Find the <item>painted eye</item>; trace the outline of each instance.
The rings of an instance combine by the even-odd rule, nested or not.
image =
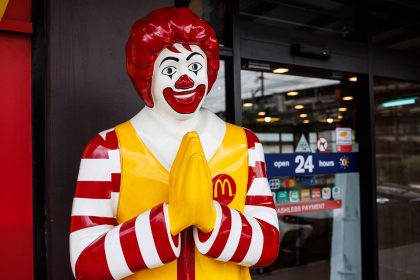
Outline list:
[[[176,67],[172,66],[167,66],[169,67],[165,67],[162,71],[161,73],[164,75],[166,75],[170,77],[171,79],[172,77],[176,72]]]
[[[195,63],[191,63],[188,67],[188,69],[196,74],[197,74],[197,72],[201,69],[202,69],[203,66],[200,63],[196,62]]]

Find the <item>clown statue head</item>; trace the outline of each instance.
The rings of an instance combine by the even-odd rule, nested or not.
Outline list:
[[[136,130],[155,155],[167,169],[171,168],[181,141],[185,134],[191,131],[195,131],[202,135],[204,153],[208,157],[213,154],[225,131],[225,123],[214,114],[201,108],[206,96],[210,91],[216,79],[219,66],[219,47],[214,31],[208,24],[186,8],[162,8],[152,12],[144,18],[137,21],[133,26],[126,47],[126,63],[128,73],[140,97],[146,105],[144,109],[131,120]],[[212,145],[206,144],[213,141]]]
[[[139,95],[146,105],[139,113],[129,120],[99,134],[87,146],[82,158],[72,212],[70,243],[70,255],[73,271],[77,279],[111,279],[150,280],[154,279],[175,280],[209,279],[250,280],[249,265],[268,265],[276,259],[279,242],[278,220],[266,175],[263,150],[256,136],[249,130],[224,122],[213,113],[201,107],[216,78],[219,65],[219,48],[213,29],[186,8],[163,8],[154,11],[133,25],[126,47],[128,73]]]
[[[190,118],[197,114],[206,96],[209,92],[216,79],[219,66],[219,47],[213,30],[207,23],[196,16],[188,9],[165,8],[156,10],[134,24],[126,47],[127,55],[127,69],[130,77],[136,89],[146,105],[165,118],[170,117],[180,120]]]

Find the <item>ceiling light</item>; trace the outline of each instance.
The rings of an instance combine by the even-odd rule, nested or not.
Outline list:
[[[311,122],[310,121],[306,119],[302,121],[304,122],[303,123],[307,124]]]
[[[298,110],[305,108],[304,107],[304,105],[298,104],[299,105],[295,105],[294,108]]]
[[[338,108],[338,111],[342,112],[346,112],[348,109],[344,107],[340,107],[342,108]]]
[[[357,80],[357,76],[351,76],[353,77],[349,77],[348,80],[352,82],[357,82],[358,78]]]
[[[304,118],[308,117],[308,114],[304,113],[303,113],[299,115],[300,118]]]
[[[345,96],[341,99],[344,101],[348,101],[353,100],[353,96]]]
[[[406,105],[415,104],[417,99],[417,97],[411,97],[413,98],[408,98],[398,99],[387,101],[383,103],[382,104],[383,107],[386,108],[398,106],[402,106]]]
[[[329,118],[328,117],[326,121],[329,123],[333,123],[334,121],[334,119],[330,117]]]
[[[276,117],[265,117],[261,118],[257,118],[256,121],[258,122],[262,122],[271,123],[276,122],[280,120],[280,118]]]
[[[272,72],[278,74],[282,74],[287,72],[290,70],[287,68],[276,68],[275,70],[274,68]]]
[[[257,115],[261,116],[265,116],[266,114],[267,113],[262,111],[257,113],[259,114]]]
[[[343,116],[342,115],[338,115],[337,118],[341,120],[342,118],[343,120]]]
[[[248,108],[253,106],[253,103],[249,102],[247,102],[243,104],[243,108],[244,107]]]
[[[295,96],[299,95],[299,92],[295,91],[289,91],[288,93],[287,91],[287,96]]]

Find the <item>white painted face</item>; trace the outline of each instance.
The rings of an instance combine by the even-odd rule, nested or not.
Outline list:
[[[151,91],[154,103],[153,109],[170,116],[179,119],[186,119],[198,112],[205,98],[208,87],[207,62],[207,57],[198,45],[190,45],[185,48],[182,44],[176,43],[170,48],[163,49],[157,58],[154,64],[154,72],[152,78],[152,82]]]

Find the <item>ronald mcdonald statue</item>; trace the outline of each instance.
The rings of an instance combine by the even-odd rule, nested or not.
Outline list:
[[[263,149],[258,139],[251,131],[225,122],[201,106],[215,81],[219,66],[219,47],[213,29],[188,9],[171,7],[155,10],[133,25],[126,47],[126,68],[135,88],[146,106],[130,120],[100,133],[89,142],[82,156],[71,216],[70,251],[72,269],[76,279],[130,279],[147,280],[166,279],[191,280],[195,279],[234,280],[251,279],[248,267],[268,265],[276,259],[279,246],[278,220],[266,176]]]

